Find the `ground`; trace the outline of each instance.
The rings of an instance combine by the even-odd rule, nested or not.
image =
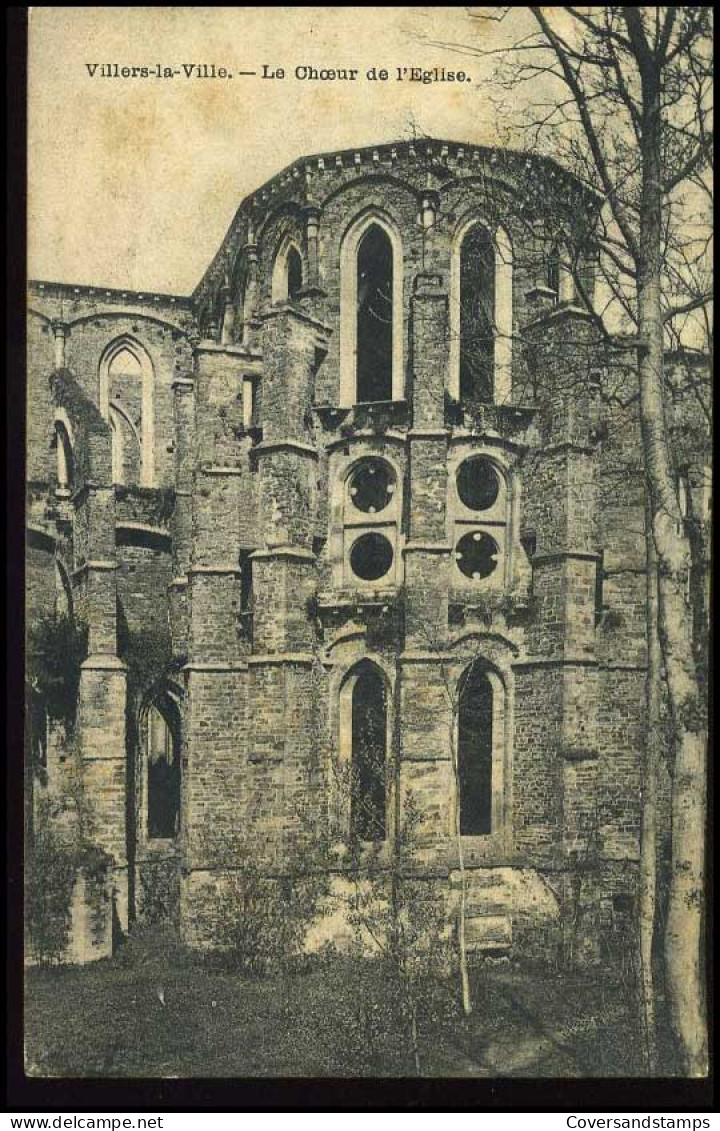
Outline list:
[[[27,972],[25,1023],[27,1073],[33,1076],[185,1078],[189,1077],[400,1076],[414,1074],[410,1048],[385,977],[377,964],[330,956],[284,977],[251,977],[232,970],[227,962],[186,952],[162,932],[151,931],[127,944],[113,959],[80,968],[31,969]],[[448,1077],[538,1076],[565,1077],[642,1075],[641,1042],[633,1027],[622,986],[586,973],[573,975],[495,964],[473,970],[474,1013],[466,1019],[459,1008],[456,979],[432,978],[424,984],[418,1021],[422,1075]]]

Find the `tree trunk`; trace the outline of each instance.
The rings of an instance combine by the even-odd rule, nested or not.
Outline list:
[[[458,919],[458,939],[459,961],[462,995],[463,1012],[468,1016],[472,1011],[472,1005],[467,958],[466,933],[466,881],[464,867],[462,861],[460,865],[461,881],[460,904]]]
[[[451,721],[452,732],[450,738],[451,758],[454,786],[454,825],[460,880],[460,899],[457,924],[458,938],[458,956],[463,1010],[466,1015],[472,1014],[472,1006],[468,967],[466,935],[467,890],[460,820],[460,796],[459,763],[455,737],[456,717],[453,711]]]
[[[694,1077],[707,1073],[707,1036],[700,956],[702,937],[706,802],[704,713],[693,653],[692,613],[688,599],[688,579],[691,559],[689,542],[683,526],[670,456],[663,387],[663,330],[661,296],[662,234],[661,143],[659,85],[644,76],[645,132],[643,142],[643,181],[640,211],[640,250],[638,266],[638,316],[641,345],[638,358],[641,420],[646,473],[652,516],[652,534],[658,558],[659,634],[665,668],[675,743],[671,799],[672,827],[672,857],[665,944],[666,979],[671,1024],[680,1047],[685,1072]]]
[[[658,594],[657,559],[651,529],[651,517],[648,509],[646,532],[647,560],[647,659],[646,706],[647,710],[644,775],[642,789],[640,856],[639,941],[642,1015],[645,1034],[646,1066],[649,1074],[653,1075],[657,1072],[656,999],[653,971],[653,956],[657,899],[657,786],[660,749],[661,705],[661,661],[658,631]]]
[[[418,1077],[422,1075],[422,1068],[419,1049],[417,1018],[417,1006],[412,988],[409,992],[410,1025],[411,1045],[414,1060],[415,1072]]]
[[[676,636],[689,635],[686,619],[685,631],[672,621],[680,612],[685,599],[676,591],[686,588],[671,579],[665,579],[665,595],[661,584],[661,634],[668,638],[671,647],[665,649],[667,675],[676,740],[671,796],[672,842],[671,871],[665,939],[666,980],[671,1023],[681,1046],[685,1071],[692,1076],[707,1075],[707,1037],[704,988],[701,965],[701,950],[703,943],[704,861],[706,810],[706,784],[705,779],[706,739],[695,676],[687,668],[693,657],[679,659],[672,649]]]

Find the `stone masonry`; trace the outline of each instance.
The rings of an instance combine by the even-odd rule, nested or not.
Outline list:
[[[213,945],[218,892],[246,851],[271,874],[282,874],[302,839],[321,829],[341,844],[351,818],[334,796],[332,763],[357,759],[352,717],[363,672],[381,673],[387,734],[384,756],[397,758],[396,779],[387,789],[387,841],[393,832],[392,789],[411,793],[420,811],[417,870],[453,911],[458,889],[452,751],[464,762],[470,946],[483,950],[550,957],[560,944],[579,875],[593,862],[591,891],[583,890],[587,957],[597,957],[599,923],[634,894],[637,868],[646,653],[644,491],[634,408],[620,420],[601,393],[612,380],[632,391],[634,374],[607,355],[572,285],[551,286],[546,267],[556,239],[587,285],[592,285],[592,224],[599,202],[558,166],[510,152],[425,140],[299,159],[241,203],[220,249],[191,297],[145,294],[53,282],[30,283],[28,342],[28,618],[58,610],[89,626],[88,654],[80,673],[76,752],[96,842],[114,858],[114,911],[123,930],[141,913],[158,874],[185,939],[198,946]],[[483,282],[491,308],[494,393],[478,398],[462,386],[474,352],[464,308],[481,300],[462,243],[475,224],[487,231],[494,266]],[[463,679],[476,668],[486,682],[485,735],[464,739]],[[696,514],[706,508],[702,443],[686,453],[689,499]],[[47,790],[66,789],[62,735],[49,718]],[[363,242],[371,230],[393,263],[383,277],[361,267]],[[372,401],[357,395],[364,356],[388,394]],[[379,502],[363,505],[368,475],[390,485]],[[488,766],[483,787],[472,766],[472,740]],[[361,310],[378,319],[375,340],[362,329]],[[161,791],[178,782],[178,811]]]

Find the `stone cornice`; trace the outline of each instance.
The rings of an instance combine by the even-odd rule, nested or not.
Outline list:
[[[195,353],[224,354],[241,360],[257,369],[262,363],[262,353],[238,344],[220,343],[210,339],[201,339],[195,347]]]
[[[169,303],[190,310],[192,309],[192,297],[169,293],[150,291],[137,291],[126,289],[74,283],[30,279],[27,284],[29,290],[34,293],[55,295],[72,298],[78,296],[100,298],[104,297],[145,302]]]
[[[254,551],[249,556],[251,560],[271,560],[275,559],[300,561],[306,563],[314,564],[317,560],[316,556],[312,551],[302,547],[298,547],[287,545],[279,545],[276,547],[271,547]]]
[[[128,667],[121,658],[112,653],[91,653],[81,664],[81,671],[114,671],[120,673],[125,673]]]
[[[585,309],[571,304],[554,306],[551,310],[542,312],[528,322],[524,328],[525,330],[537,328],[553,322],[563,321],[570,318],[578,319],[589,322],[594,322],[594,315]]]
[[[86,561],[71,573],[73,578],[78,577],[90,571],[101,572],[110,572],[119,569],[118,561],[98,559],[91,559]]]
[[[252,452],[256,456],[262,456],[270,454],[277,451],[287,451],[317,459],[319,458],[318,449],[311,444],[290,438],[276,440],[264,440],[255,445]]]
[[[560,550],[544,553],[536,553],[532,558],[532,566],[550,564],[566,560],[575,560],[595,562],[599,562],[601,558],[600,554],[592,551],[576,550]]]
[[[390,442],[405,447],[407,440],[407,435],[394,429],[390,429],[380,432],[370,429],[355,430],[350,435],[344,435],[325,444],[326,451],[330,452],[348,445],[360,443],[369,444],[373,443],[377,444]]]
[[[488,449],[495,448],[500,448],[515,454],[522,454],[528,450],[528,444],[510,439],[497,432],[479,431],[471,431],[464,428],[453,428],[449,442],[450,446],[459,446],[463,444],[484,444]]]
[[[413,427],[407,431],[407,436],[409,440],[439,440],[447,442],[450,438],[452,433],[450,428]]]
[[[154,537],[172,543],[172,537],[169,531],[163,527],[131,520],[116,520],[116,532],[121,530],[134,531],[148,534]]]
[[[297,320],[302,322],[326,336],[332,334],[332,328],[327,324],[311,316],[291,302],[287,302],[263,309],[259,312],[258,319],[261,323],[267,321],[290,314]]]
[[[408,542],[402,549],[402,554],[405,555],[415,553],[420,553],[437,555],[450,554],[454,548],[451,544],[430,542]]]

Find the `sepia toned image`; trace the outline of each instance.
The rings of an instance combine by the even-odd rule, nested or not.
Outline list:
[[[439,1078],[466,1079],[706,1078],[708,1069],[706,885],[712,334],[712,11],[709,7],[31,8],[28,15],[28,251],[26,440],[24,1034],[26,1075],[41,1079]]]

